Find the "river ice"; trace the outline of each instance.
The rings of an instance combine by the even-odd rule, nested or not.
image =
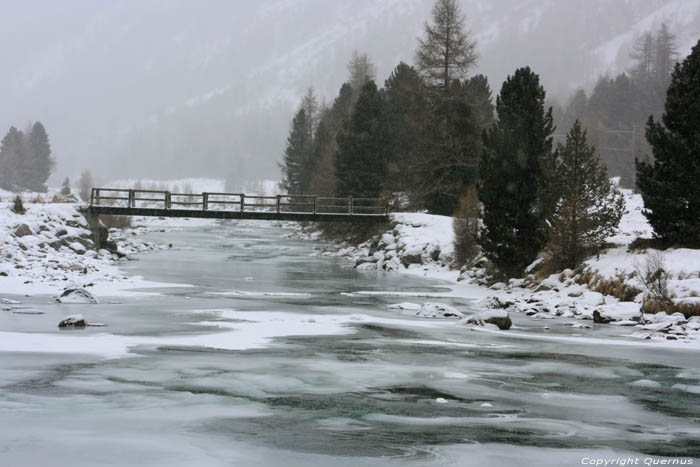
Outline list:
[[[6,296],[44,314],[0,313],[0,465],[34,466],[151,465],[155,466],[284,465],[579,465],[583,457],[656,456],[700,457],[700,352],[656,345],[621,336],[619,327],[592,325],[591,329],[569,327],[571,319],[548,319],[546,332],[538,321],[517,313],[510,331],[476,331],[447,320],[421,318],[394,307],[408,298],[416,303],[438,299],[468,315],[474,311],[471,301],[452,292],[448,284],[415,277],[352,269],[342,260],[311,255],[319,244],[283,238],[284,230],[268,224],[223,223],[152,234],[152,240],[172,242],[174,249],[145,255],[125,266],[123,271],[157,283],[188,284],[192,286],[150,289],[153,294],[110,297],[100,296],[100,305],[56,304],[49,296]],[[82,314],[88,322],[103,322],[108,326],[58,331],[58,321],[70,314]]]

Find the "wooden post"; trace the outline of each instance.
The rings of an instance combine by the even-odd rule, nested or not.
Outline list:
[[[100,205],[100,191],[99,189],[95,189],[95,194],[96,204],[99,205]]]
[[[245,194],[241,194],[240,197],[240,212],[244,212],[245,200]]]
[[[352,215],[353,213],[354,208],[353,204],[353,198],[351,195],[349,198],[349,215]]]
[[[202,197],[203,197],[202,203],[203,211],[209,210],[208,209],[208,193],[202,193]]]
[[[280,212],[281,199],[281,195],[277,195],[276,204],[277,214],[281,213]]]
[[[389,203],[388,199],[385,199],[385,215],[388,215],[389,213]]]
[[[134,190],[132,189],[130,189],[128,193],[128,207],[132,208],[135,207],[135,199]]]
[[[94,200],[95,190],[96,189],[92,188],[91,191],[90,205],[92,205],[94,204]]]
[[[315,216],[317,209],[317,196],[314,196],[313,199],[313,213]]]
[[[165,208],[167,209],[171,209],[172,202],[171,201],[171,192],[167,191],[165,195],[166,199],[166,203]]]

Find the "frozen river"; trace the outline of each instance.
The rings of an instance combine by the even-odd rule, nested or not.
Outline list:
[[[534,465],[579,465],[588,458],[646,457],[659,456],[700,457],[700,353],[645,345],[614,337],[620,328],[574,329],[558,320],[539,321],[516,315],[512,331],[476,332],[450,321],[422,319],[386,307],[402,301],[440,301],[470,312],[469,298],[419,298],[411,295],[448,293],[447,285],[406,275],[356,271],[341,260],[310,255],[321,245],[283,238],[285,230],[266,224],[228,224],[152,234],[154,240],[174,243],[174,249],[144,256],[124,267],[126,274],[139,274],[150,280],[191,285],[156,290],[157,295],[104,299],[100,305],[59,305],[47,297],[18,298],[46,314],[28,315],[0,312],[0,466],[87,466],[104,465],[191,466]],[[63,316],[75,313],[108,326],[61,332],[55,326]]]

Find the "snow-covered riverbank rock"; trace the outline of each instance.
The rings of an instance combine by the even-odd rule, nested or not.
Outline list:
[[[422,304],[420,308],[416,313],[417,316],[432,318],[464,318],[464,314],[455,308],[451,306],[441,303],[428,302]]]
[[[57,302],[62,303],[98,304],[99,302],[91,293],[84,289],[80,288],[68,288],[57,298]]]
[[[508,330],[512,326],[512,322],[508,313],[503,310],[488,310],[486,311],[478,312],[467,318],[466,324],[471,324],[481,326],[488,324],[496,325],[500,330]]]

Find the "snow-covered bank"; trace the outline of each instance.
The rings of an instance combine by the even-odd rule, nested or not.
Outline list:
[[[642,213],[643,207],[641,196],[623,188],[627,209],[617,234],[607,240],[613,246],[585,263],[581,271],[576,272],[568,270],[542,279],[533,273],[523,279],[511,280],[507,283],[492,283],[484,267],[485,260],[476,261],[474,266],[457,271],[453,266],[454,242],[452,218],[421,213],[393,213],[389,230],[355,246],[346,242],[329,247],[319,254],[347,258],[360,270],[396,271],[455,282],[454,293],[470,298],[479,299],[475,303],[478,309],[505,310],[509,313],[523,313],[535,319],[543,320],[543,328],[548,329],[545,320],[558,317],[571,319],[570,325],[575,328],[586,328],[599,324],[616,324],[624,335],[651,340],[676,341],[700,348],[700,317],[661,313],[654,314],[642,313],[642,302],[645,297],[644,288],[636,271],[643,267],[649,255],[657,251],[628,251],[629,244],[637,238],[651,238],[652,230]],[[700,303],[700,250],[684,249],[671,249],[661,252],[669,278],[668,288],[674,303]],[[320,238],[320,232],[302,232],[307,238]]]
[[[116,249],[110,252],[106,249],[95,251],[93,236],[84,217],[78,210],[79,205],[70,203],[25,203],[26,214],[16,214],[10,210],[11,203],[3,201],[0,205],[0,250],[2,257],[0,264],[0,293],[20,295],[48,294],[57,295],[68,287],[86,287],[97,295],[121,295],[130,294],[127,289],[150,287],[162,285],[146,281],[139,277],[127,277],[117,268],[120,264],[131,259],[132,254],[160,249],[164,246],[136,240],[134,235],[115,229],[110,230],[110,240],[115,241]]]

